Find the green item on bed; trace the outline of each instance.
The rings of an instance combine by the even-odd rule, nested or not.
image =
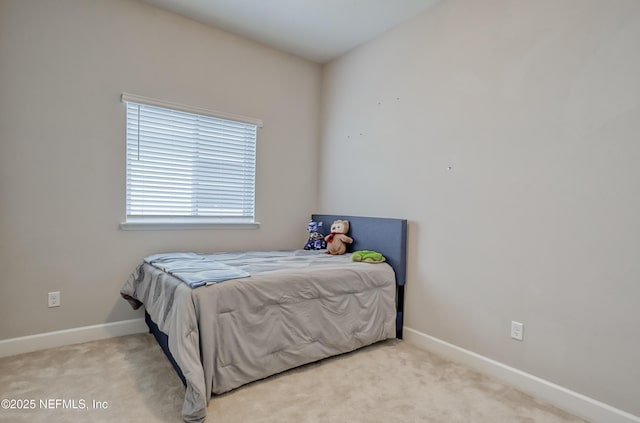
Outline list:
[[[360,250],[352,253],[352,261],[360,262],[373,263],[381,263],[386,261],[386,258],[380,253],[375,251],[367,250]]]

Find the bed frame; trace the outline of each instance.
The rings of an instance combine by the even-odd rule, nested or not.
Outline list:
[[[404,298],[404,288],[406,281],[406,255],[407,233],[407,219],[378,218],[338,215],[314,214],[310,218],[317,222],[322,222],[321,233],[328,234],[330,230],[331,224],[334,220],[348,220],[350,224],[350,230],[348,235],[354,239],[354,243],[348,246],[347,252],[362,250],[372,250],[382,253],[385,257],[387,262],[394,270],[396,277],[396,338],[402,339]],[[150,331],[154,336],[186,387],[186,382],[183,374],[168,348],[168,336],[158,328],[145,310],[145,321]]]
[[[335,220],[348,220],[350,229],[348,235],[355,241],[347,247],[347,252],[362,250],[372,250],[382,253],[396,274],[396,338],[402,339],[404,298],[404,288],[406,281],[406,255],[407,233],[407,220],[401,219],[379,218],[314,214],[311,219],[322,223],[322,227],[325,234],[330,232],[331,223]]]

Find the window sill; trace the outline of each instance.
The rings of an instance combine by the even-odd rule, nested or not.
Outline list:
[[[120,223],[120,230],[129,231],[152,230],[156,231],[173,230],[222,230],[253,229],[257,229],[261,226],[259,222],[254,222],[250,223],[246,222],[215,222],[145,222],[124,222]]]

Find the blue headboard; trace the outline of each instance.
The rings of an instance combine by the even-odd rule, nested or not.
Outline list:
[[[391,266],[396,274],[397,294],[397,315],[396,330],[398,338],[402,338],[404,291],[404,286],[406,282],[406,255],[407,233],[407,219],[377,218],[356,216],[334,215],[315,214],[310,217],[315,221],[323,223],[320,232],[326,235],[330,232],[331,223],[335,220],[348,220],[350,225],[349,236],[355,240],[348,248],[347,252],[362,250],[371,250],[379,252],[385,256],[386,260]]]

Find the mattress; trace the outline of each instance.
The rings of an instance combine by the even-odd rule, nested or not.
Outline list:
[[[306,363],[350,351],[385,339],[394,338],[396,334],[395,273],[389,265],[352,262],[349,255],[333,256],[317,251],[282,251],[207,254],[207,258],[249,273],[249,277],[221,282],[193,289],[175,277],[147,263],[142,263],[127,280],[120,294],[136,308],[143,304],[151,318],[169,338],[169,348],[186,380],[185,400],[182,411],[185,421],[203,421],[206,414],[206,406],[212,394],[220,394],[245,384]]]

